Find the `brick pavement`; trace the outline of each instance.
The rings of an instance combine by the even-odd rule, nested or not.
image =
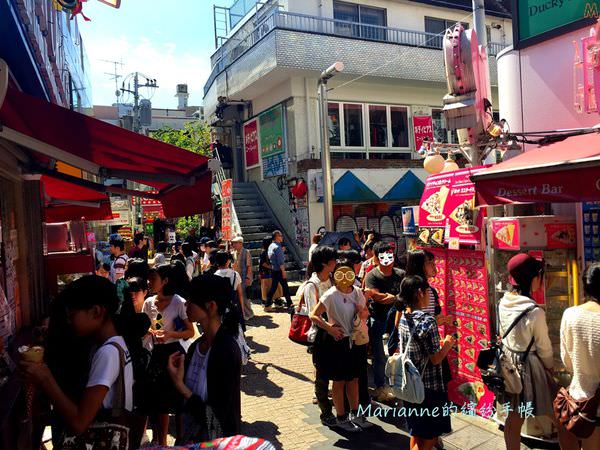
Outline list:
[[[305,348],[291,342],[287,337],[290,320],[289,315],[282,311],[265,313],[259,305],[254,305],[255,318],[248,321],[247,340],[253,351],[251,359],[242,371],[242,434],[269,439],[278,449],[291,450],[326,449],[408,449],[408,435],[402,427],[402,418],[370,418],[375,425],[371,430],[347,436],[320,424],[318,406],[312,405],[313,389],[313,369],[311,359]],[[445,448],[450,449],[505,449],[502,435],[494,423],[479,418],[455,415],[452,422],[454,432],[444,438]]]

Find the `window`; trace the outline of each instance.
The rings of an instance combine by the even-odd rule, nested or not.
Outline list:
[[[388,145],[387,107],[380,105],[369,105],[369,121],[370,143],[371,147],[387,147]]]
[[[425,32],[438,35],[429,37],[427,41],[427,46],[437,48],[442,48],[443,44],[444,35],[446,30],[455,26],[457,21],[429,17],[425,17]],[[466,29],[470,28],[468,23],[462,23],[463,27]]]
[[[345,147],[362,147],[364,144],[362,127],[363,123],[362,104],[344,104],[344,121]]]
[[[340,120],[339,107],[339,103],[328,103],[328,111],[329,121],[328,125],[329,133],[329,140],[330,146],[341,146]]]
[[[445,118],[442,109],[432,109],[432,117],[434,136],[434,142],[451,143],[458,143],[458,136],[456,130],[447,130],[446,125]]]
[[[392,140],[392,147],[409,148],[408,118],[408,113],[407,108],[394,106],[390,107]]]
[[[334,19],[340,21],[351,22],[353,23],[345,23],[335,22],[335,33],[343,36],[356,37],[377,40],[386,40],[386,30],[379,27],[386,27],[387,23],[386,13],[386,9],[372,7],[351,3],[334,1],[333,5],[334,11]]]

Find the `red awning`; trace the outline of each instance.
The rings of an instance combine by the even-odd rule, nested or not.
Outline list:
[[[112,214],[110,200],[106,194],[100,193],[94,190],[48,176],[41,176],[41,194],[45,204],[44,220],[49,223],[73,220],[108,220],[112,219]]]
[[[511,159],[494,166],[471,177],[475,184],[479,205],[491,205],[521,202],[575,202],[600,200],[600,135],[594,134],[571,137],[561,142],[535,148]]]
[[[212,209],[211,186],[212,175],[207,166],[207,158],[182,149],[124,129],[25,94],[9,87],[0,111],[0,136],[32,150],[38,155],[38,161],[46,162],[50,159],[58,160],[98,176],[128,179],[153,187],[159,191],[158,197],[164,205],[168,218],[205,212]]]

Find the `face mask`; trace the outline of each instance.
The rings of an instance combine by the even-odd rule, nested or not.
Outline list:
[[[351,268],[347,267],[341,267],[335,271],[333,277],[336,287],[342,288],[346,288],[351,287],[354,283],[356,276],[354,272]]]
[[[394,257],[393,253],[386,253],[379,254],[379,257],[378,255],[380,265],[384,266],[385,267],[392,265],[394,262]]]

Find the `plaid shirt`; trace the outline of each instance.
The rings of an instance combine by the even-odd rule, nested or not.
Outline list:
[[[433,316],[421,310],[418,310],[412,313],[405,312],[402,316],[399,327],[399,336],[400,342],[399,349],[401,352],[405,349],[412,331],[414,334],[408,350],[408,356],[418,370],[422,372],[422,378],[425,388],[440,392],[447,391],[443,381],[442,368],[442,364],[434,365],[428,357],[440,351],[440,339],[437,322]]]

